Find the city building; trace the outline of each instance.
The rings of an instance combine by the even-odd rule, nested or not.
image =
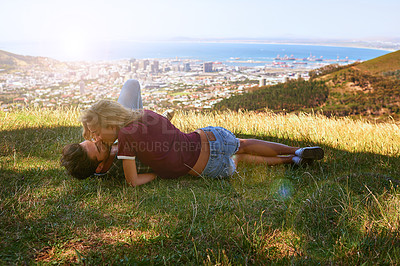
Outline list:
[[[213,62],[204,62],[203,65],[203,72],[206,73],[213,72]]]
[[[191,70],[190,63],[185,63],[184,66],[184,70],[182,71],[186,72],[190,72]]]
[[[85,93],[85,83],[82,79],[79,83],[80,93],[82,95],[86,94]]]
[[[259,86],[262,87],[262,86],[266,86],[266,79],[267,78],[263,77],[261,78],[260,78],[259,82]]]

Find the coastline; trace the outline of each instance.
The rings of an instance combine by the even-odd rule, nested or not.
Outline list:
[[[72,54],[68,55],[63,55],[63,50],[56,46],[53,46],[49,49],[44,49],[49,43],[38,46],[34,44],[24,43],[14,43],[0,42],[0,50],[2,50],[17,54],[53,58],[60,61],[100,61],[117,60],[131,58],[129,54],[136,54],[132,56],[137,59],[150,58],[170,58],[181,57],[180,50],[175,48],[171,49],[176,44],[179,48],[179,44],[183,45],[200,44],[227,44],[249,45],[250,48],[253,45],[301,46],[306,47],[326,47],[332,49],[338,48],[359,49],[361,54],[366,53],[379,53],[378,51],[389,53],[397,50],[374,46],[362,45],[362,43],[348,43],[316,41],[314,42],[302,41],[281,40],[267,41],[269,40],[233,39],[189,39],[173,40],[169,40],[152,40],[148,41],[142,40],[131,40],[100,42],[96,49],[87,51],[82,58]],[[193,56],[192,52],[198,56],[196,50],[190,51],[190,48],[182,57],[187,57],[190,52],[189,58]],[[355,57],[350,60],[368,60],[368,58],[359,57]],[[224,54],[226,58],[233,57],[247,57],[241,55],[237,56]],[[222,54],[213,52],[216,57],[216,61],[225,59],[217,58]],[[202,60],[211,61],[210,56],[205,56]],[[163,51],[163,44],[169,45],[167,50]],[[130,47],[127,53],[120,52],[127,48],[125,47]],[[147,44],[151,45],[152,49],[144,48]],[[161,56],[164,52],[170,55],[169,57]],[[208,55],[208,52],[205,52],[200,55]],[[360,49],[370,50],[364,52]],[[278,55],[281,52],[277,51]],[[254,59],[257,60],[257,55]],[[376,57],[381,55],[377,55],[373,57]],[[270,56],[275,56],[276,54]]]
[[[237,44],[262,44],[285,45],[293,45],[316,46],[334,47],[343,48],[347,48],[366,49],[383,51],[392,52],[400,50],[400,42],[399,45],[399,49],[391,48],[385,48],[376,46],[360,45],[361,44],[344,43],[314,42],[310,43],[306,42],[299,42],[293,41],[295,42],[285,41],[280,42],[278,41],[272,41],[250,40],[173,40],[147,41],[143,41],[129,40],[132,42],[141,42],[145,43],[150,42],[158,43],[156,42],[179,43],[214,43]]]

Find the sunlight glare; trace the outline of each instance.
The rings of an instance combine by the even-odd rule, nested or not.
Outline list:
[[[283,201],[287,200],[291,198],[293,194],[293,185],[291,181],[287,179],[276,179],[272,184],[270,189],[272,193],[275,197],[277,199]]]
[[[65,31],[61,38],[60,39],[60,47],[65,58],[71,60],[83,60],[85,56],[89,49],[89,41],[86,36],[84,32],[78,29],[70,29],[66,31]]]

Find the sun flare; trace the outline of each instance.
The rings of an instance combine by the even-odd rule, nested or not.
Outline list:
[[[84,32],[80,31],[77,29],[71,29],[65,32],[64,32],[60,39],[60,47],[62,50],[63,55],[66,59],[77,60],[83,59],[85,55],[88,51],[89,45],[89,41],[85,35]]]

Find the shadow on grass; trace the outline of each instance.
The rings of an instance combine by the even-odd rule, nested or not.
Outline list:
[[[311,173],[316,173],[323,178],[317,181],[322,181],[327,179],[348,185],[350,189],[357,193],[364,193],[367,191],[366,186],[374,192],[381,193],[385,190],[389,190],[392,186],[396,187],[400,185],[400,175],[398,171],[400,164],[400,157],[393,157],[371,153],[354,153],[342,150],[335,149],[320,143],[304,142],[296,141],[265,136],[243,135],[236,136],[240,138],[256,138],[288,145],[301,147],[310,146],[319,146],[323,148],[325,152],[325,158],[320,162],[318,162],[309,168],[299,169]],[[315,182],[311,177],[310,181]],[[291,167],[288,168],[295,170]]]
[[[317,143],[300,143],[276,138],[264,137],[265,140],[282,143],[293,146],[321,146],[325,151],[325,157],[323,161],[308,168],[291,169],[283,174],[283,179],[269,199],[253,202],[260,207],[272,205],[267,201],[274,200],[281,202],[265,210],[266,219],[273,228],[289,229],[298,234],[301,244],[292,248],[304,251],[298,262],[322,262],[354,264],[374,261],[387,263],[400,262],[398,220],[399,215],[397,207],[399,203],[398,191],[400,184],[400,177],[397,169],[400,165],[400,158],[370,153],[353,153],[336,149]],[[247,139],[253,136],[242,136]]]
[[[389,262],[389,256],[394,261],[400,261],[396,247],[400,245],[398,232],[379,222],[392,217],[385,216],[383,202],[399,184],[397,170],[400,166],[399,158],[366,153],[351,153],[314,143],[304,143],[265,136],[262,139],[294,146],[322,146],[327,153],[324,160],[306,168],[294,168],[290,166],[267,167],[241,166],[238,170],[242,173],[232,179],[214,180],[186,176],[177,180],[157,180],[147,185],[132,189],[125,185],[123,178],[92,178],[80,181],[67,177],[62,168],[50,169],[34,168],[26,170],[3,167],[1,172],[0,235],[0,264],[13,262],[29,264],[33,261],[66,263],[81,262],[92,264],[125,264],[136,263],[164,264],[189,263],[194,264],[231,262],[235,264],[253,264],[305,262],[339,263]],[[2,156],[13,156],[12,149],[16,149],[19,156],[35,156],[56,161],[63,145],[81,140],[80,127],[60,127],[49,129],[31,129],[0,132],[2,149]],[[253,138],[256,136],[242,135],[239,138]]]
[[[41,157],[47,159],[59,155],[63,146],[70,143],[83,141],[82,132],[81,127],[61,127],[45,128],[24,128],[24,129],[0,131],[0,156],[14,156],[14,154],[24,157],[32,156]]]

